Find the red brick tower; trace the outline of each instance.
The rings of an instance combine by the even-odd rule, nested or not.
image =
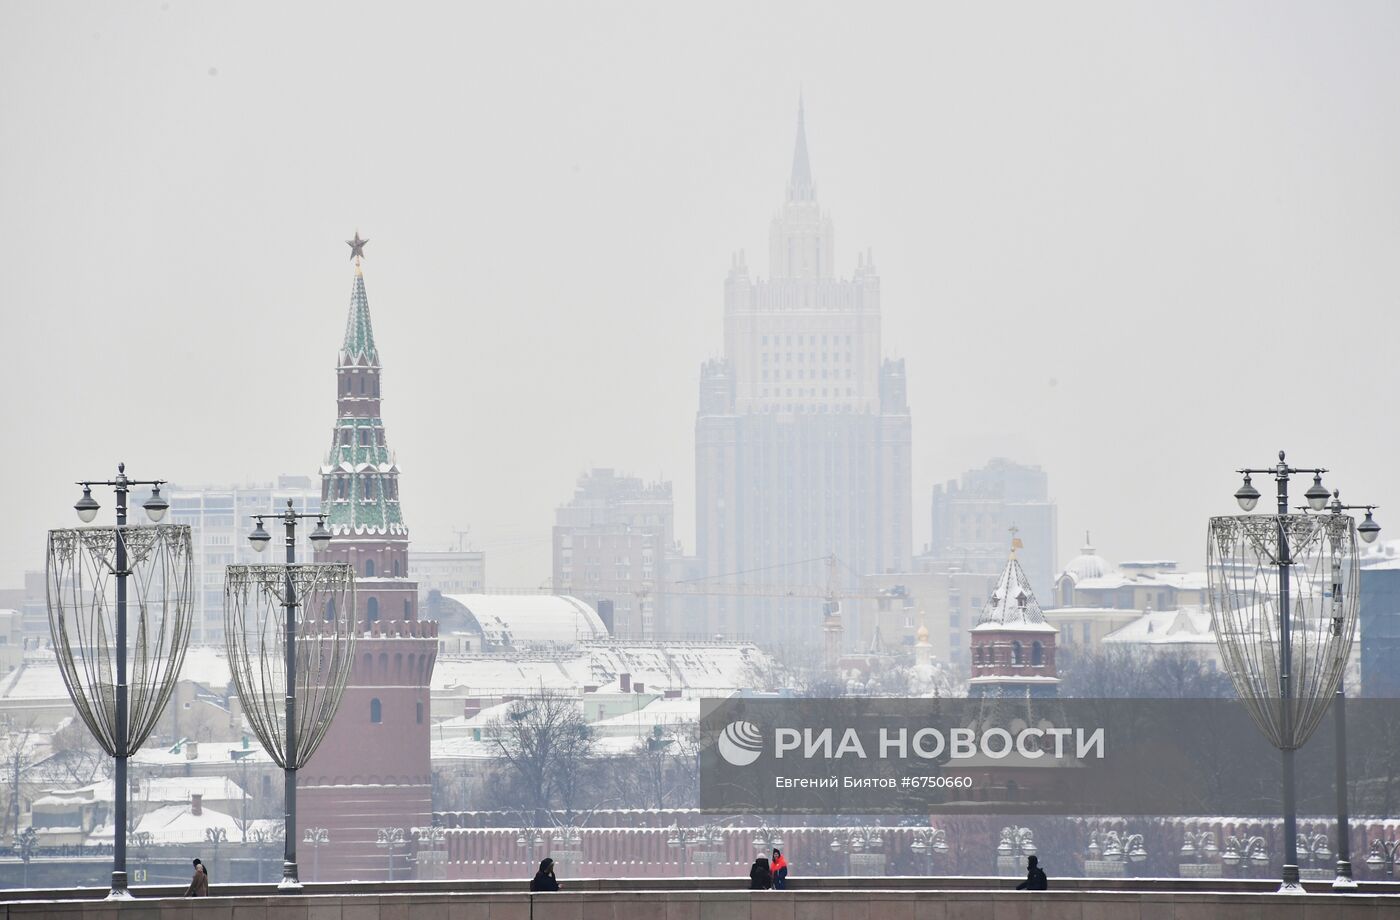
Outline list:
[[[1044,698],[1057,696],[1059,681],[1055,656],[1056,628],[1048,623],[1034,596],[1028,580],[1016,558],[1014,547],[1010,558],[971,633],[971,678],[969,682],[970,697],[1011,697]]]
[[[356,574],[356,605],[361,628],[352,671],[332,726],[311,762],[298,773],[300,822],[302,828],[326,828],[329,838],[314,861],[309,853],[298,854],[303,867],[320,867],[302,875],[305,880],[387,880],[393,859],[395,879],[410,877],[402,849],[392,856],[375,844],[380,829],[403,828],[407,837],[411,828],[431,823],[429,686],[436,656],[436,623],[417,619],[417,584],[407,577],[408,532],[399,503],[398,470],[387,444],[381,413],[381,366],[375,345],[361,265],[363,242],[357,235],[351,244],[355,270],[348,320],[337,368],[337,419],[326,463],[321,467],[322,503],[333,538],[318,555],[318,561],[351,563]]]

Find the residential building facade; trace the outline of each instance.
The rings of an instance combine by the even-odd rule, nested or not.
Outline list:
[[[280,475],[274,484],[191,486],[174,484],[163,490],[170,503],[169,522],[190,526],[192,543],[191,577],[195,585],[195,611],[190,640],[193,644],[222,645],[224,632],[224,582],[226,565],[268,561],[254,550],[246,539],[254,526],[252,515],[284,511],[289,500],[297,513],[317,513],[320,507],[321,489],[312,476]],[[311,559],[310,527],[298,531],[298,559]]]
[[[410,549],[407,557],[408,577],[416,583],[420,605],[427,604],[430,593],[449,594],[478,593],[485,589],[485,552],[477,550],[461,550],[431,551]]]
[[[964,570],[997,576],[1005,559],[1005,551],[1012,529],[1023,546],[1017,556],[1038,597],[1053,598],[1052,587],[1057,574],[1058,514],[1057,504],[1049,499],[1048,476],[1039,466],[1025,466],[1004,458],[992,458],[983,468],[965,471],[960,481],[953,480],[933,488],[931,507],[931,538],[928,554],[937,560],[958,565]]]
[[[645,483],[639,478],[618,475],[613,469],[594,469],[579,477],[572,500],[557,507],[552,535],[553,559],[552,590],[579,598],[598,610],[601,602],[611,601],[612,611],[611,633],[619,638],[636,639],[670,635],[670,624],[666,622],[666,563],[673,544],[673,502],[670,482]]]

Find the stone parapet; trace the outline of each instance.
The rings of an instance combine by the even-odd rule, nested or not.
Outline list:
[[[1400,904],[1394,896],[1312,894],[1295,896],[1222,892],[1053,890],[1048,892],[985,890],[818,889],[753,892],[742,890],[583,890],[534,895],[524,892],[447,891],[426,889],[413,894],[329,894],[216,896],[196,901],[177,897],[146,898],[125,902],[56,900],[4,902],[4,920],[223,920],[924,920],[995,920],[1025,917],[1040,920],[1194,920],[1208,917],[1217,920],[1307,920],[1314,917],[1345,917],[1351,920],[1381,920],[1397,916]]]

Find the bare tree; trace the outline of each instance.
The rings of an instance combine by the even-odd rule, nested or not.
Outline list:
[[[50,746],[51,754],[46,763],[56,778],[60,777],[79,785],[84,785],[113,776],[114,761],[100,746],[84,724],[74,718],[68,721],[54,733]]]
[[[595,750],[595,744],[577,698],[552,691],[541,692],[513,702],[503,718],[492,719],[486,730],[497,746],[498,785],[495,792],[508,803],[538,812],[558,808],[569,812],[582,805]]]
[[[604,759],[598,766],[610,799],[630,805],[642,804],[659,809],[693,807],[698,798],[698,765],[699,733],[697,727],[668,730],[658,725],[652,735],[640,741],[634,749],[624,754]]]
[[[1067,646],[1061,656],[1061,697],[1084,699],[1214,699],[1234,696],[1228,674],[1210,667],[1190,650],[1182,648],[1144,650],[1118,646],[1108,646],[1096,651]]]
[[[18,835],[23,795],[23,784],[33,770],[36,764],[34,748],[32,742],[35,732],[32,721],[21,724],[8,721],[3,727],[4,735],[0,739],[0,764],[3,768],[5,779],[4,788],[6,797],[3,823],[0,823],[0,836]]]

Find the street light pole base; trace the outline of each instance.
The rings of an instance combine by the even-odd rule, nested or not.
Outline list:
[[[279,891],[295,893],[300,891],[304,888],[298,877],[298,867],[296,862],[284,862],[284,866],[283,877],[277,886]]]
[[[1297,866],[1285,864],[1283,868],[1282,881],[1276,893],[1285,894],[1305,894],[1306,892],[1300,880],[1300,874]]]
[[[1355,890],[1358,886],[1352,875],[1352,867],[1350,862],[1346,860],[1338,860],[1336,868],[1336,877],[1332,885],[1333,890]]]
[[[128,886],[128,877],[126,871],[114,871],[112,874],[111,889],[105,900],[133,900],[134,897]]]

